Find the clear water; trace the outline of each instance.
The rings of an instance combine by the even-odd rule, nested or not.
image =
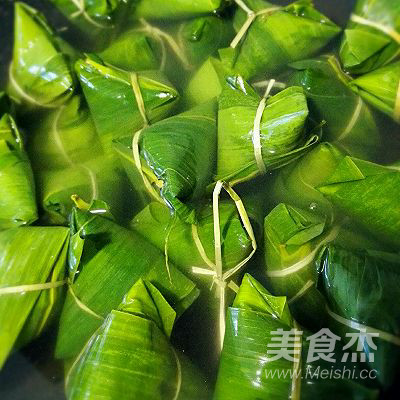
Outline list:
[[[63,388],[63,370],[61,365],[51,359],[56,329],[53,329],[26,349],[11,356],[0,374],[0,400],[55,400],[64,399]],[[0,60],[0,85],[4,85],[6,74],[5,72],[9,61],[12,43],[12,12],[14,0],[0,0]],[[341,26],[345,25],[356,0],[314,0],[316,7]],[[400,131],[399,126],[393,125],[387,133],[388,144],[386,147],[390,149],[382,161],[391,162],[399,159],[400,149]],[[41,10],[58,29],[62,29],[65,22],[64,18],[51,6],[47,0],[25,0],[25,2]],[[399,398],[394,394],[388,394],[387,399]],[[291,1],[278,1],[274,3],[286,4]],[[74,33],[62,33],[67,38]]]

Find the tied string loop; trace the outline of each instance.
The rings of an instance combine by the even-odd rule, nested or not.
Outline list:
[[[247,14],[247,18],[245,22],[237,33],[235,37],[232,41],[230,45],[234,50],[244,37],[252,24],[257,17],[263,15],[267,15],[271,14],[276,11],[280,10],[282,8],[277,6],[268,8],[255,12],[248,7],[243,0],[235,0],[235,3]]]
[[[255,159],[259,170],[261,174],[267,173],[265,164],[262,156],[261,133],[261,121],[266,105],[267,100],[273,87],[274,87],[275,81],[273,78],[269,82],[264,95],[259,104],[256,114],[254,122],[253,131],[253,142]]]
[[[153,187],[153,183],[149,179],[148,177],[143,171],[141,160],[140,153],[139,145],[140,139],[143,129],[144,129],[151,124],[147,116],[143,97],[141,91],[140,87],[137,73],[131,73],[131,85],[135,96],[136,102],[144,124],[143,128],[136,132],[133,136],[132,145],[132,149],[134,161],[136,167],[144,183],[146,189],[149,194],[157,201],[163,203],[163,202],[157,190]],[[162,186],[162,182],[155,179],[155,183],[160,189]]]
[[[111,26],[102,24],[96,21],[86,12],[85,5],[85,0],[71,0],[72,3],[77,7],[77,11],[71,14],[71,18],[74,19],[80,17],[78,16],[83,16],[84,20],[85,19],[91,24],[97,27],[104,29],[111,29],[113,28],[112,24]]]
[[[71,283],[69,283],[68,286],[68,292],[70,293],[76,304],[81,310],[90,315],[96,318],[96,319],[103,320],[104,318],[91,309],[78,298],[73,289]]]
[[[161,57],[160,70],[164,70],[166,65],[167,58],[167,54],[166,43],[175,55],[180,61],[185,69],[188,70],[192,68],[186,56],[181,48],[171,35],[154,26],[149,24],[145,19],[141,18],[140,22],[144,28],[137,29],[138,32],[144,32],[154,36],[156,40],[160,43],[162,55]]]
[[[242,201],[230,185],[222,181],[217,181],[213,193],[213,214],[214,236],[214,246],[215,264],[208,258],[198,235],[197,227],[192,226],[192,235],[195,243],[201,256],[209,268],[203,268],[193,267],[191,271],[195,274],[208,276],[212,277],[212,283],[211,288],[216,287],[216,296],[219,300],[219,325],[220,349],[222,349],[225,331],[225,309],[226,305],[225,294],[227,287],[236,292],[239,288],[231,278],[235,274],[251,259],[257,249],[257,245],[255,237],[249,218]],[[219,211],[219,199],[222,189],[226,191],[234,202],[245,230],[251,240],[252,246],[252,250],[249,255],[238,264],[225,272],[223,270],[220,220]]]
[[[30,292],[55,289],[62,286],[66,284],[68,280],[64,280],[58,281],[45,283],[31,284],[21,285],[10,287],[4,287],[0,288],[0,296],[2,295],[13,294],[21,294],[26,292]]]

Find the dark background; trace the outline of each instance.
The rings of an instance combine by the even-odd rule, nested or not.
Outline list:
[[[63,373],[61,365],[50,361],[54,344],[55,328],[49,334],[41,338],[26,349],[11,356],[4,367],[0,374],[0,400],[63,400]],[[13,6],[14,0],[0,0],[0,87],[5,83],[7,67],[10,59],[12,44]],[[344,26],[356,0],[314,0],[315,6],[339,25]],[[75,34],[69,30],[65,32],[62,28],[66,26],[66,22],[63,16],[59,14],[47,0],[25,0],[25,2],[42,11],[57,30],[62,31],[61,35],[67,39]],[[278,4],[287,4],[291,1],[277,0],[269,0]],[[398,395],[389,395],[387,399],[398,398]]]

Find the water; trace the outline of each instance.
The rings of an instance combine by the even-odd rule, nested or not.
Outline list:
[[[11,356],[0,374],[0,400],[7,400],[50,400],[64,400],[63,387],[63,374],[62,365],[52,360],[51,356],[54,344],[56,329],[50,329],[49,333],[36,341],[26,349]],[[1,59],[0,68],[0,84],[4,85],[8,63],[10,58],[12,42],[12,16],[13,0],[0,0],[0,38],[2,38],[0,52]],[[339,25],[344,27],[356,0],[314,0],[316,7]],[[65,25],[65,19],[45,0],[25,0],[25,2],[42,11],[60,32]],[[400,146],[400,136],[397,125],[387,134],[392,143],[389,147],[393,149],[393,154],[386,153],[386,161],[392,161],[398,153]],[[62,32],[62,35],[68,39],[74,36],[74,32]],[[287,4],[291,1],[275,1],[279,4]],[[398,396],[389,394],[387,398],[392,399]]]

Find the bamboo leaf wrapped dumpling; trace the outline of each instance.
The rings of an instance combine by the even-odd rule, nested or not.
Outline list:
[[[321,273],[319,287],[327,302],[327,311],[331,321],[329,325],[332,331],[343,337],[347,334],[374,334],[371,338],[376,348],[374,349],[364,338],[363,347],[369,366],[377,371],[377,378],[384,387],[390,386],[395,380],[399,366],[400,352],[400,313],[398,307],[393,307],[393,299],[397,299],[400,295],[398,286],[400,261],[399,255],[374,251],[349,251],[337,246],[330,245],[325,250],[318,261]],[[369,352],[373,353],[371,358]]]
[[[216,137],[216,102],[209,102],[177,115],[151,125],[136,133],[133,139],[133,155],[132,151],[132,138],[117,142],[117,147],[135,189],[142,191],[146,196],[167,204],[179,217],[191,223],[195,222],[195,212],[189,203],[204,195],[207,186],[212,180],[215,161]]]
[[[48,25],[43,16],[36,10],[20,2],[15,2],[14,43],[12,61],[9,68],[9,78],[7,92],[14,101],[23,108],[52,108],[61,105],[71,97],[75,87],[75,80],[68,56],[63,51],[65,46]]]
[[[194,2],[189,2],[186,0],[171,0],[167,1],[163,0],[138,0],[137,5],[133,3],[133,10],[132,19],[138,19],[142,18],[154,20],[184,19],[214,13],[220,9],[225,5],[225,0],[197,0]]]
[[[83,44],[92,48],[94,45],[97,50],[101,48],[110,41],[118,30],[119,26],[124,19],[129,8],[129,0],[124,0],[48,0],[52,3],[67,17],[71,23],[77,27],[81,34],[77,43],[81,47],[85,47]]]
[[[400,243],[400,209],[397,202],[400,197],[400,172],[395,168],[387,167],[347,156],[339,160],[332,174],[319,184],[318,190],[343,214],[350,217],[352,221],[379,241],[392,246],[397,249]]]
[[[400,5],[397,1],[387,0],[373,1],[375,0],[358,0],[347,27],[344,33],[340,49],[340,57],[345,69],[352,73],[358,74],[367,73],[392,61],[400,55]]]
[[[269,200],[274,208],[279,203],[286,203],[306,210],[310,209],[313,213],[318,214],[329,221],[334,219],[335,214],[331,202],[318,191],[318,186],[322,184],[334,171],[338,163],[346,155],[337,147],[329,143],[321,143],[297,161],[280,170],[278,174],[273,180],[269,196]]]
[[[354,91],[374,107],[393,118],[398,123],[400,123],[400,62],[396,62],[361,76],[351,82],[350,84]]]
[[[297,321],[310,328],[322,328],[326,326],[325,300],[317,288],[319,273],[316,264],[320,251],[331,242],[351,250],[370,249],[382,250],[382,247],[371,238],[356,230],[351,221],[346,221],[337,217],[332,221],[310,209],[303,209],[280,203],[265,217],[264,226],[265,272],[271,292],[275,295],[283,295],[287,297],[290,308]]]
[[[113,140],[125,137],[130,137],[149,122],[153,123],[164,118],[171,112],[179,97],[176,91],[160,72],[154,71],[138,73],[123,71],[112,67],[108,67],[88,59],[85,61],[81,60],[76,63],[76,70],[79,78],[102,144],[106,152],[112,151],[111,146]]]
[[[307,97],[311,117],[316,121],[325,120],[323,139],[346,149],[353,155],[358,157],[372,159],[376,158],[381,144],[381,138],[371,109],[364,102],[362,98],[351,90],[351,78],[342,71],[339,63],[335,56],[327,55],[315,59],[296,62],[290,65],[295,71],[289,79],[289,84],[302,86]]]
[[[262,98],[240,77],[229,78],[219,98],[218,129],[217,179],[225,180],[233,184],[249,180],[258,175],[283,166],[299,157],[319,139],[316,135],[307,138],[305,132],[306,121],[309,113],[306,99],[302,87],[290,87],[273,96],[268,97],[274,81],[267,89],[265,96]]]
[[[169,302],[175,309],[179,315],[198,297],[198,291],[195,285],[171,263],[167,268],[163,254],[149,242],[136,233],[122,227],[110,220],[107,210],[101,203],[95,202],[88,210],[74,209],[71,218],[71,248],[69,260],[69,289],[62,313],[56,348],[56,357],[66,359],[77,356],[91,335],[98,329],[109,312],[118,306],[129,289],[139,278],[147,279],[162,290]],[[80,207],[87,208],[80,200],[75,199]]]
[[[229,309],[227,318],[228,322],[214,396],[214,400],[223,400],[227,399],[238,400],[271,399],[278,400],[323,398],[334,400],[339,395],[341,399],[355,399],[371,400],[378,398],[378,392],[363,386],[356,381],[341,375],[338,379],[326,379],[312,378],[312,372],[319,369],[343,368],[343,364],[337,359],[341,352],[335,348],[332,354],[337,362],[331,362],[320,359],[313,362],[307,362],[309,344],[306,339],[309,335],[301,330],[292,318],[285,297],[274,297],[258,282],[246,273],[233,304]],[[279,329],[290,335],[286,344],[282,333],[282,342],[279,342]],[[358,378],[356,365],[348,363],[347,368],[351,367]],[[283,341],[283,356],[279,358],[280,345]],[[276,350],[270,353],[271,348]]]
[[[275,72],[289,63],[309,57],[315,54],[340,32],[340,28],[323,15],[314,9],[310,0],[300,0],[284,7],[280,7],[263,0],[235,0],[239,7],[234,16],[234,27],[237,32],[236,38],[232,41],[231,46],[225,53],[225,57],[229,59],[235,72],[241,75],[246,79],[262,74]]]
[[[126,205],[130,198],[124,190],[128,183],[124,172],[116,166],[116,161],[111,155],[105,155],[88,108],[81,96],[74,96],[69,102],[57,109],[44,115],[40,120],[32,124],[32,133],[29,145],[29,150],[37,183],[39,197],[42,208],[45,212],[44,218],[50,223],[65,224],[72,208],[71,196],[76,193],[89,200],[100,199],[109,203],[112,213],[119,219],[122,215],[126,217]]]
[[[2,261],[0,265],[0,370],[13,348],[26,344],[41,333],[50,319],[54,316],[55,310],[61,295],[61,288],[65,283],[66,262],[69,232],[67,228],[57,227],[25,227],[21,228],[15,228],[0,232],[0,257]]]
[[[12,117],[8,114],[4,114],[0,120],[0,225],[0,230],[30,224],[36,220],[38,216],[36,202],[36,197],[34,179],[29,159],[24,149],[23,140],[17,127]]]
[[[134,399],[163,399],[167,400],[208,399],[209,393],[202,374],[181,354],[170,344],[169,339],[176,317],[176,312],[158,289],[149,282],[139,279],[129,291],[120,305],[110,312],[101,326],[94,334],[66,377],[66,390],[68,400],[74,400],[99,397],[110,400]]]
[[[216,16],[206,16],[187,21],[166,26],[151,24],[142,19],[131,28],[120,34],[106,49],[96,54],[106,63],[130,71],[158,70],[165,71],[173,77],[178,66],[184,72],[189,70],[205,61],[208,57],[216,52],[219,48],[227,45],[232,36],[232,26],[230,21]]]

